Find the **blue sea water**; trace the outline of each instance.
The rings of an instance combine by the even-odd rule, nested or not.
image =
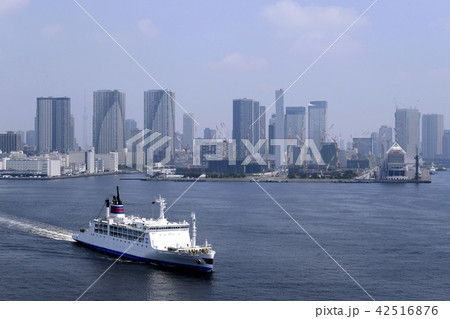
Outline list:
[[[198,241],[208,240],[217,252],[213,274],[197,274],[128,261],[119,261],[83,296],[82,300],[370,300],[369,296],[278,206],[254,183],[236,182],[212,183],[198,182],[166,213],[169,220],[189,220],[191,210],[197,214]],[[450,300],[450,173],[440,171],[431,184],[344,184],[322,183],[260,183],[279,203],[375,300]],[[145,217],[156,217],[159,211],[150,203],[159,194],[166,198],[169,206],[190,184],[181,182],[146,182],[134,180],[121,180],[120,175],[43,181],[35,180],[0,180],[0,261],[1,273],[0,300],[76,300],[116,259],[70,242],[70,233],[77,230],[99,214],[105,198],[114,194],[116,184],[120,186],[126,212]]]

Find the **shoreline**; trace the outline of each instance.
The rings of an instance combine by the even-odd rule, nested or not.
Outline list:
[[[75,178],[90,177],[107,176],[116,175],[129,174],[133,174],[135,173],[123,172],[109,172],[105,173],[84,174],[65,176],[45,177],[9,177],[5,178],[0,176],[0,181],[3,180],[37,180],[35,181],[44,180],[51,180],[68,179]]]
[[[254,181],[264,183],[364,183],[368,184],[377,183],[402,184],[422,184],[431,183],[431,176],[429,175],[418,181],[414,180],[383,180],[351,179],[306,179],[298,178],[276,177],[269,178],[258,176],[252,176],[233,178],[201,178],[196,182],[252,182]],[[84,174],[67,176],[47,177],[43,177],[39,178],[35,177],[16,177],[0,178],[0,180],[33,180],[42,181],[89,177],[96,177],[116,175],[129,175],[140,174],[137,172],[118,171],[120,172],[111,172],[95,174]],[[120,180],[128,180],[154,182],[168,181],[173,182],[192,182],[196,180],[196,178],[164,178],[138,177],[124,177],[126,176],[120,178]]]
[[[368,180],[346,179],[306,179],[294,178],[290,179],[286,178],[262,179],[255,177],[246,177],[242,178],[201,178],[196,182],[253,182],[253,178],[256,182],[265,183],[364,183],[368,184],[377,183],[404,184],[414,184],[431,183],[431,179],[427,180],[421,180],[417,181],[413,180]],[[121,180],[132,180],[154,182],[168,181],[175,182],[192,182],[196,180],[195,178],[179,178],[175,179],[159,178],[152,178],[145,177],[141,178],[121,178]]]

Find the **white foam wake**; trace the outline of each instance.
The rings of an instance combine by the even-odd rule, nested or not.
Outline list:
[[[7,228],[44,237],[56,240],[67,241],[74,241],[72,238],[72,232],[63,228],[43,223],[37,222],[14,216],[4,214],[0,214],[0,226],[7,227]]]

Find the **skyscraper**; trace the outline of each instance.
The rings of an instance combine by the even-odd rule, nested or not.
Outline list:
[[[285,131],[284,138],[297,139],[304,140],[305,138],[304,134],[305,120],[305,115],[306,111],[305,107],[286,107],[285,122]]]
[[[285,126],[284,119],[285,121],[284,106],[284,91],[281,89],[275,91],[275,104],[276,108],[275,129],[275,139],[284,139],[285,135]],[[281,165],[280,158],[281,160],[280,154],[281,150],[280,146],[273,146],[275,153],[275,165],[277,166]]]
[[[444,131],[443,140],[443,158],[446,160],[450,160],[450,130],[446,130]]]
[[[144,129],[149,129],[151,133],[158,132],[164,137],[169,137],[169,141],[163,144],[162,147],[158,148],[153,155],[154,162],[159,162],[166,158],[166,149],[169,149],[170,155],[170,162],[174,162],[175,146],[174,136],[175,130],[175,92],[160,90],[149,90],[144,92]]]
[[[76,145],[75,134],[75,119],[73,115],[71,115],[70,118],[69,133],[69,137],[68,141],[69,145],[69,150],[74,150]]]
[[[271,118],[269,119],[268,132],[269,142],[268,153],[274,155],[275,153],[275,147],[271,142],[274,138],[275,140],[275,134],[276,118],[276,114],[272,114]]]
[[[57,151],[61,153],[67,153],[70,149],[71,151],[74,144],[70,142],[71,134],[71,123],[70,98],[66,97],[54,98],[52,97],[42,98],[37,98],[37,105],[35,125],[37,148],[39,152],[44,152]]]
[[[123,153],[125,145],[124,130],[124,123],[126,114],[125,93],[120,92],[117,90],[101,90],[93,92],[93,146],[97,154],[108,154],[111,152],[118,152],[120,156]]]
[[[36,146],[35,130],[29,130],[27,131],[26,132],[26,144],[29,146]]]
[[[308,138],[313,140],[319,150],[321,147],[321,143],[326,141],[327,131],[327,113],[328,101],[311,101],[308,107]]]
[[[194,114],[190,113],[187,113],[183,114],[183,141],[184,147],[193,150],[194,131],[194,127],[195,123],[193,119],[194,118]]]
[[[125,141],[129,140],[133,135],[133,132],[135,132],[137,128],[137,122],[133,119],[126,119],[125,122]]]
[[[372,143],[372,147],[373,155],[375,156],[379,156],[380,154],[379,136],[379,133],[375,132],[372,132],[371,135]]]
[[[444,116],[441,114],[424,114],[422,118],[422,147],[423,157],[426,159],[433,160],[438,156],[442,156],[442,152],[444,129]]]
[[[265,106],[260,106],[258,101],[244,98],[245,99],[233,99],[233,134],[232,138],[236,140],[237,147],[236,148],[236,158],[240,160],[244,159],[248,153],[246,148],[242,141],[244,139],[248,139],[252,145],[256,145],[260,139],[265,140],[266,133],[265,128],[266,119],[264,114],[265,110]],[[262,146],[257,152],[263,154],[266,146]]]
[[[395,122],[396,140],[400,146],[404,149],[406,153],[406,157],[408,162],[412,162],[416,153],[418,149],[420,153],[420,112],[416,109],[397,109],[395,115]]]
[[[381,155],[384,155],[388,151],[393,144],[393,132],[392,127],[384,125],[380,127],[379,132],[379,148]]]

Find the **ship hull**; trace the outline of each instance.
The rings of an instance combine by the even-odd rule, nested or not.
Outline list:
[[[214,253],[204,254],[186,254],[175,252],[151,250],[141,251],[132,247],[124,254],[123,251],[114,249],[114,247],[104,247],[110,245],[103,245],[99,242],[94,243],[81,240],[76,236],[72,238],[79,244],[100,252],[117,257],[122,256],[121,258],[126,259],[169,267],[181,268],[204,272],[213,272],[213,267],[212,262],[214,257]],[[128,244],[128,247],[132,244]]]

